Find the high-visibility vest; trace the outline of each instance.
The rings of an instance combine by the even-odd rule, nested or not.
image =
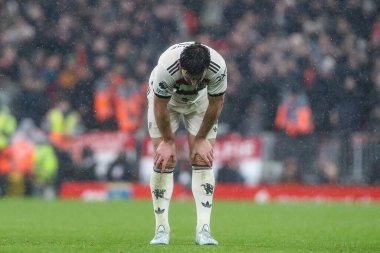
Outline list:
[[[105,79],[98,82],[94,92],[94,107],[95,117],[98,122],[102,122],[106,121],[110,119],[114,116],[113,99],[113,89],[112,85],[107,82],[109,81]]]
[[[8,108],[7,107],[3,107],[0,111],[0,149],[4,148],[8,145],[9,141],[9,137],[15,132],[17,126],[17,122],[14,116],[10,113]]]
[[[314,125],[312,117],[312,112],[310,107],[308,103],[303,96],[294,104],[290,105],[288,99],[279,105],[276,115],[275,120],[275,127],[283,130],[290,136],[304,135],[312,133],[314,129]]]
[[[20,140],[16,140],[11,144],[12,154],[12,161],[11,159],[12,170],[16,172],[20,172],[25,175],[26,174],[31,174],[33,169],[33,158],[35,149],[34,144],[30,141],[26,139],[18,139]]]
[[[33,161],[33,169],[34,175],[35,175],[38,182],[47,183],[51,183],[54,179],[56,175],[58,168],[58,160],[56,154],[52,145],[48,144],[38,144],[36,147],[34,154]]]
[[[116,105],[116,117],[120,131],[127,132],[132,132],[136,130],[141,125],[142,119],[142,109],[141,100],[142,96],[141,95],[140,90],[137,89],[130,94],[130,91],[126,92],[127,87],[120,86],[117,93],[115,97]]]
[[[55,133],[66,135],[71,135],[75,134],[76,130],[76,127],[79,121],[79,116],[76,112],[72,111],[66,116],[62,113],[62,111],[56,108],[52,108],[48,114],[48,118],[50,127],[49,131]]]
[[[11,170],[11,165],[12,149],[8,146],[2,149],[1,148],[0,155],[0,176],[6,174],[8,174]]]
[[[63,147],[67,141],[71,137],[75,134],[77,130],[76,128],[78,124],[79,120],[79,115],[74,111],[65,116],[64,115],[61,110],[57,109],[58,108],[54,108],[49,111],[48,115],[49,129],[49,139],[54,145],[58,146]]]

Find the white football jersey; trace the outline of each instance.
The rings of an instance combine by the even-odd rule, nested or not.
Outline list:
[[[213,49],[205,45],[210,50],[211,61],[210,65],[202,82],[195,86],[187,84],[183,78],[179,66],[180,55],[184,48],[194,43],[195,42],[183,42],[169,47],[159,58],[158,63],[152,72],[149,84],[148,96],[153,96],[153,93],[160,97],[167,98],[171,98],[170,104],[192,104],[203,98],[207,98],[207,94],[211,96],[219,96],[224,94],[227,88],[227,71],[226,64],[222,56]]]

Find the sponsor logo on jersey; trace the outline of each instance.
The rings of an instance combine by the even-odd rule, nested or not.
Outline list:
[[[223,74],[219,75],[221,76],[216,77],[216,83],[221,83],[219,82],[223,81],[226,76],[226,69],[225,69]]]
[[[177,81],[173,88],[173,90],[176,94],[190,96],[194,95],[198,95],[198,92],[206,87],[210,81],[209,79],[205,79],[199,84],[196,87],[188,85],[185,81],[184,79],[181,79]],[[181,85],[185,85],[185,87],[192,87],[194,88],[189,90],[185,89],[181,89]]]

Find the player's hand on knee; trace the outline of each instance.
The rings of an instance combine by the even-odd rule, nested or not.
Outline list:
[[[176,147],[174,142],[166,142],[162,141],[158,146],[156,151],[154,155],[154,165],[155,167],[160,169],[162,174],[165,170],[167,168],[174,168],[176,160]]]
[[[192,148],[191,158],[192,164],[203,165],[210,167],[212,167],[213,161],[213,148],[210,142],[206,139],[196,139]]]

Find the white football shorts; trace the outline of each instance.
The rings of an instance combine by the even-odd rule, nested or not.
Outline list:
[[[168,104],[168,108],[170,117],[171,128],[174,133],[178,130],[181,118],[181,115],[183,115],[184,123],[185,128],[190,134],[195,136],[198,132],[203,120],[206,111],[208,106],[208,102],[207,93],[203,98],[192,104],[182,104],[176,103],[171,100]],[[153,104],[153,98],[154,94],[150,94],[148,97],[148,130],[151,138],[157,138],[161,137],[161,134],[155,120]],[[207,139],[215,139],[217,135],[217,130],[218,122],[216,121],[212,128],[207,135]]]

